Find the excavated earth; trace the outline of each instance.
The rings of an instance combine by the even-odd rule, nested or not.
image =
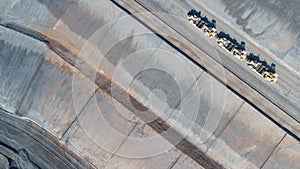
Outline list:
[[[144,168],[188,169],[193,168],[261,168],[265,169],[284,168],[300,168],[300,148],[299,139],[289,133],[279,125],[275,123],[229,89],[205,70],[184,57],[181,53],[132,17],[114,3],[106,0],[62,0],[58,1],[40,0],[0,0],[0,167],[5,169],[14,168],[59,168],[121,168],[135,169]],[[298,57],[300,48],[300,4],[295,0],[280,1],[238,0],[203,0],[203,4],[246,33],[297,71],[300,64]]]

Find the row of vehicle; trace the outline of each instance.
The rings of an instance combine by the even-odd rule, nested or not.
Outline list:
[[[245,48],[245,42],[243,42],[243,41],[239,43],[236,39],[230,37],[230,35],[222,31],[218,32],[216,28],[216,22],[214,19],[210,20],[205,16],[201,16],[201,11],[197,11],[193,9],[187,13],[188,20],[195,26],[205,33],[208,37],[217,39],[217,44],[223,48],[223,49],[231,54],[237,58],[241,60],[245,60],[246,61],[249,68],[250,68],[257,73],[267,80],[276,83],[278,80],[278,75],[275,71],[275,66],[272,64],[271,66],[266,63],[268,62],[260,60],[260,58],[252,53],[248,53]]]

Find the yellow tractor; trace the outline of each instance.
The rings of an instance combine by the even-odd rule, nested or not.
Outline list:
[[[241,60],[245,60],[247,57],[247,51],[242,49],[234,48],[232,52],[234,56],[240,59]]]
[[[206,16],[202,18],[202,19],[205,23],[202,29],[207,36],[211,38],[215,38],[216,37],[218,33],[216,27],[216,21],[214,19],[211,21],[210,22]]]
[[[223,47],[227,46],[229,42],[225,37],[221,38],[222,37],[217,37],[217,44],[222,47]]]
[[[193,24],[196,24],[198,20],[199,22],[201,19],[201,11],[198,12],[194,9],[193,9],[187,13],[187,17],[189,21]]]
[[[216,37],[217,33],[217,32],[216,28],[212,27],[209,27],[205,25],[204,27],[203,25],[203,30],[206,35],[211,38],[212,38]]]
[[[271,82],[276,83],[278,80],[278,74],[277,73],[273,73],[266,71],[264,72],[263,72],[262,76],[267,80]]]
[[[267,65],[265,65],[263,61],[258,60],[248,59],[247,62],[248,67],[250,68],[257,73],[267,80],[271,82],[276,83],[278,80],[278,74],[272,71],[271,70]]]
[[[223,48],[225,50],[241,60],[246,60],[247,62],[248,67],[267,80],[276,83],[278,80],[278,75],[275,71],[274,67],[271,65],[270,67],[265,61],[261,61],[258,56],[256,56],[251,53],[248,55],[246,50],[245,49],[245,42],[242,41],[240,44],[234,37],[234,39],[230,37],[230,35],[222,31],[221,30],[218,34],[216,27],[216,22],[213,18],[211,21],[205,16],[201,16],[201,11],[199,11],[199,12],[194,9],[193,9],[187,13],[187,17],[190,22],[195,26],[204,32],[208,37],[212,38],[216,37],[217,39],[217,44]]]
[[[245,49],[245,43],[243,40],[240,44],[239,42],[237,46],[234,50],[233,48],[233,55],[241,60],[245,60],[247,57],[247,51]]]
[[[242,45],[237,45],[235,44],[225,37],[219,37],[218,35],[217,40],[217,44],[218,44],[224,49],[228,52],[232,54],[236,57],[242,60],[245,60],[247,57],[247,52],[244,48],[244,42],[242,42]]]
[[[218,37],[217,40],[217,44],[219,45],[228,52],[232,54],[233,49],[235,49],[235,45],[230,42],[227,38],[223,37],[222,38]]]

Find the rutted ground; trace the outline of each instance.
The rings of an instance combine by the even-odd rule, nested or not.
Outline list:
[[[113,168],[118,166],[122,168],[178,168],[182,167],[191,168],[201,168],[197,160],[200,156],[189,157],[181,152],[181,144],[155,157],[140,159],[127,158],[116,155],[126,153],[126,150],[136,153],[155,149],[155,147],[148,147],[151,141],[147,140],[139,146],[133,145],[127,136],[142,138],[158,135],[157,131],[145,124],[127,107],[117,102],[121,111],[117,111],[110,96],[96,86],[90,78],[92,74],[90,70],[105,71],[106,77],[111,77],[118,69],[121,62],[131,54],[142,60],[129,60],[142,63],[135,68],[127,64],[120,68],[124,71],[124,77],[117,76],[115,80],[121,87],[126,85],[126,78],[134,77],[134,71],[159,65],[161,69],[168,70],[171,76],[176,78],[178,84],[182,84],[184,99],[180,100],[183,105],[190,102],[191,94],[197,94],[191,87],[198,83],[200,92],[199,114],[187,139],[195,145],[203,152],[226,167],[236,168],[248,166],[252,168],[267,167],[277,167],[267,159],[275,160],[283,152],[278,150],[278,144],[287,152],[299,157],[299,151],[289,148],[289,143],[297,147],[296,140],[292,139],[276,126],[231,92],[227,91],[223,117],[213,137],[203,144],[200,132],[207,115],[207,110],[216,107],[220,104],[218,100],[211,105],[212,99],[211,87],[223,86],[202,70],[186,60],[182,60],[182,55],[154,35],[148,35],[149,31],[132,19],[128,19],[126,23],[118,25],[113,24],[98,34],[96,38],[90,37],[98,28],[113,20],[126,14],[110,2],[103,2],[106,10],[99,10],[99,15],[94,13],[98,6],[96,2],[92,4],[70,2],[64,1],[59,8],[50,2],[42,4],[28,4],[26,5],[44,14],[46,9],[50,9],[55,15],[48,12],[47,18],[36,18],[32,20],[39,26],[27,24],[22,26],[27,26],[55,39],[69,49],[71,53],[75,51],[85,51],[80,56],[83,61],[78,65],[78,71],[54,52],[49,50],[47,46],[29,37],[5,28],[1,28],[1,38],[5,50],[1,50],[1,63],[7,62],[1,66],[1,73],[10,70],[8,75],[2,75],[1,101],[1,107],[13,113],[30,118],[48,130],[65,144],[69,148],[78,153],[98,168]],[[162,99],[153,106],[160,107],[167,98],[168,113],[178,109],[178,98],[168,97],[169,94],[178,95],[173,91],[177,88],[160,74],[156,74],[157,78],[147,82],[147,78],[140,78],[133,86],[132,94],[136,94],[137,100],[145,104],[149,94],[153,94],[150,87],[158,87],[168,94],[164,99],[159,93],[154,93],[154,97]],[[167,60],[164,52],[149,50],[147,60],[143,60],[145,54],[137,52],[151,48],[157,48],[170,52],[174,60]],[[123,135],[123,137],[116,136],[106,132],[105,124],[100,122],[104,118],[110,125],[114,129]],[[182,62],[190,68],[196,79],[195,83],[186,80],[186,72],[182,66]],[[86,50],[96,46],[99,51],[91,58],[84,58]],[[186,111],[185,120],[179,122],[182,126],[195,120]],[[109,40],[117,42],[110,50],[101,40]],[[17,61],[12,61],[8,59],[6,53],[10,53],[17,58],[24,58]],[[168,147],[172,145],[159,135],[162,145]],[[23,78],[22,83],[10,76]],[[289,161],[291,159],[286,159],[290,165],[300,165]],[[37,49],[32,49],[30,43],[36,44]],[[97,61],[97,57],[105,57],[101,62]],[[39,24],[41,23],[49,25],[47,29]],[[130,36],[142,31],[143,35]],[[102,143],[106,146],[100,148],[97,144]],[[83,46],[88,38],[90,44]],[[39,12],[29,14],[28,18]],[[22,70],[15,67],[25,66]],[[103,118],[99,113],[99,108],[102,112]],[[11,84],[16,85],[16,91]],[[194,104],[190,109],[195,109]],[[10,101],[2,101],[8,98]],[[99,81],[104,80],[98,77]],[[75,87],[76,91],[72,91]]]

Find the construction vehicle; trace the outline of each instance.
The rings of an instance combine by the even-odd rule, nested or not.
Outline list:
[[[227,39],[228,38],[222,37],[223,38],[219,37],[217,39],[217,44],[219,45],[228,52],[232,54],[233,54],[233,50],[235,47],[236,46]]]
[[[241,42],[241,44],[238,44],[236,40],[229,39],[225,38],[227,37],[217,36],[217,43],[224,49],[235,56],[236,57],[242,60],[245,60],[247,57],[247,51],[245,49],[245,42]]]
[[[199,11],[199,12],[194,9],[193,9],[187,13],[187,17],[190,22],[195,26],[204,32],[208,37],[212,38],[217,37],[217,44],[221,46],[224,50],[230,53],[241,60],[246,60],[247,62],[248,67],[267,80],[271,82],[276,83],[278,80],[278,75],[275,71],[274,67],[268,65],[266,61],[261,61],[258,56],[256,56],[251,53],[247,56],[247,52],[245,49],[245,42],[242,41],[240,44],[235,38],[231,38],[230,35],[222,31],[218,33],[216,27],[216,22],[214,19],[210,21],[206,16],[201,16],[201,11]]]
[[[215,27],[211,26],[204,21],[202,20],[198,20],[200,21],[197,21],[195,25],[205,33],[208,37],[212,38],[216,37],[217,33],[217,31]]]
[[[265,71],[262,75],[265,79],[273,83],[276,83],[278,80],[278,74],[277,73],[273,73]]]
[[[267,80],[271,82],[276,83],[278,80],[278,74],[277,74],[267,65],[265,61],[257,60],[249,58],[247,58],[247,63],[248,67]]]
[[[212,38],[216,37],[217,33],[216,26],[216,22],[215,20],[209,21],[207,17],[206,16],[202,17],[201,15],[201,11],[198,12],[194,9],[193,9],[187,13],[187,17],[189,21],[203,31],[208,37]]]
[[[203,17],[201,17],[202,24],[203,26],[201,28],[206,35],[211,38],[213,38],[217,36],[216,22],[215,20],[209,21],[207,17],[205,16]],[[203,23],[204,21],[204,25]]]
[[[247,51],[245,49],[245,42],[243,41],[242,40],[241,44],[240,44],[235,48],[233,50],[233,55],[241,60],[245,60],[247,57]]]
[[[216,37],[217,33],[217,32],[216,28],[212,27],[209,27],[205,25],[203,29],[204,33],[209,37],[212,38]]]
[[[193,9],[187,13],[187,17],[190,22],[194,24],[196,24],[197,21],[201,20],[201,11],[198,12],[194,9]]]
[[[232,52],[234,56],[240,59],[241,60],[245,60],[247,57],[247,51],[239,48],[234,48]]]

